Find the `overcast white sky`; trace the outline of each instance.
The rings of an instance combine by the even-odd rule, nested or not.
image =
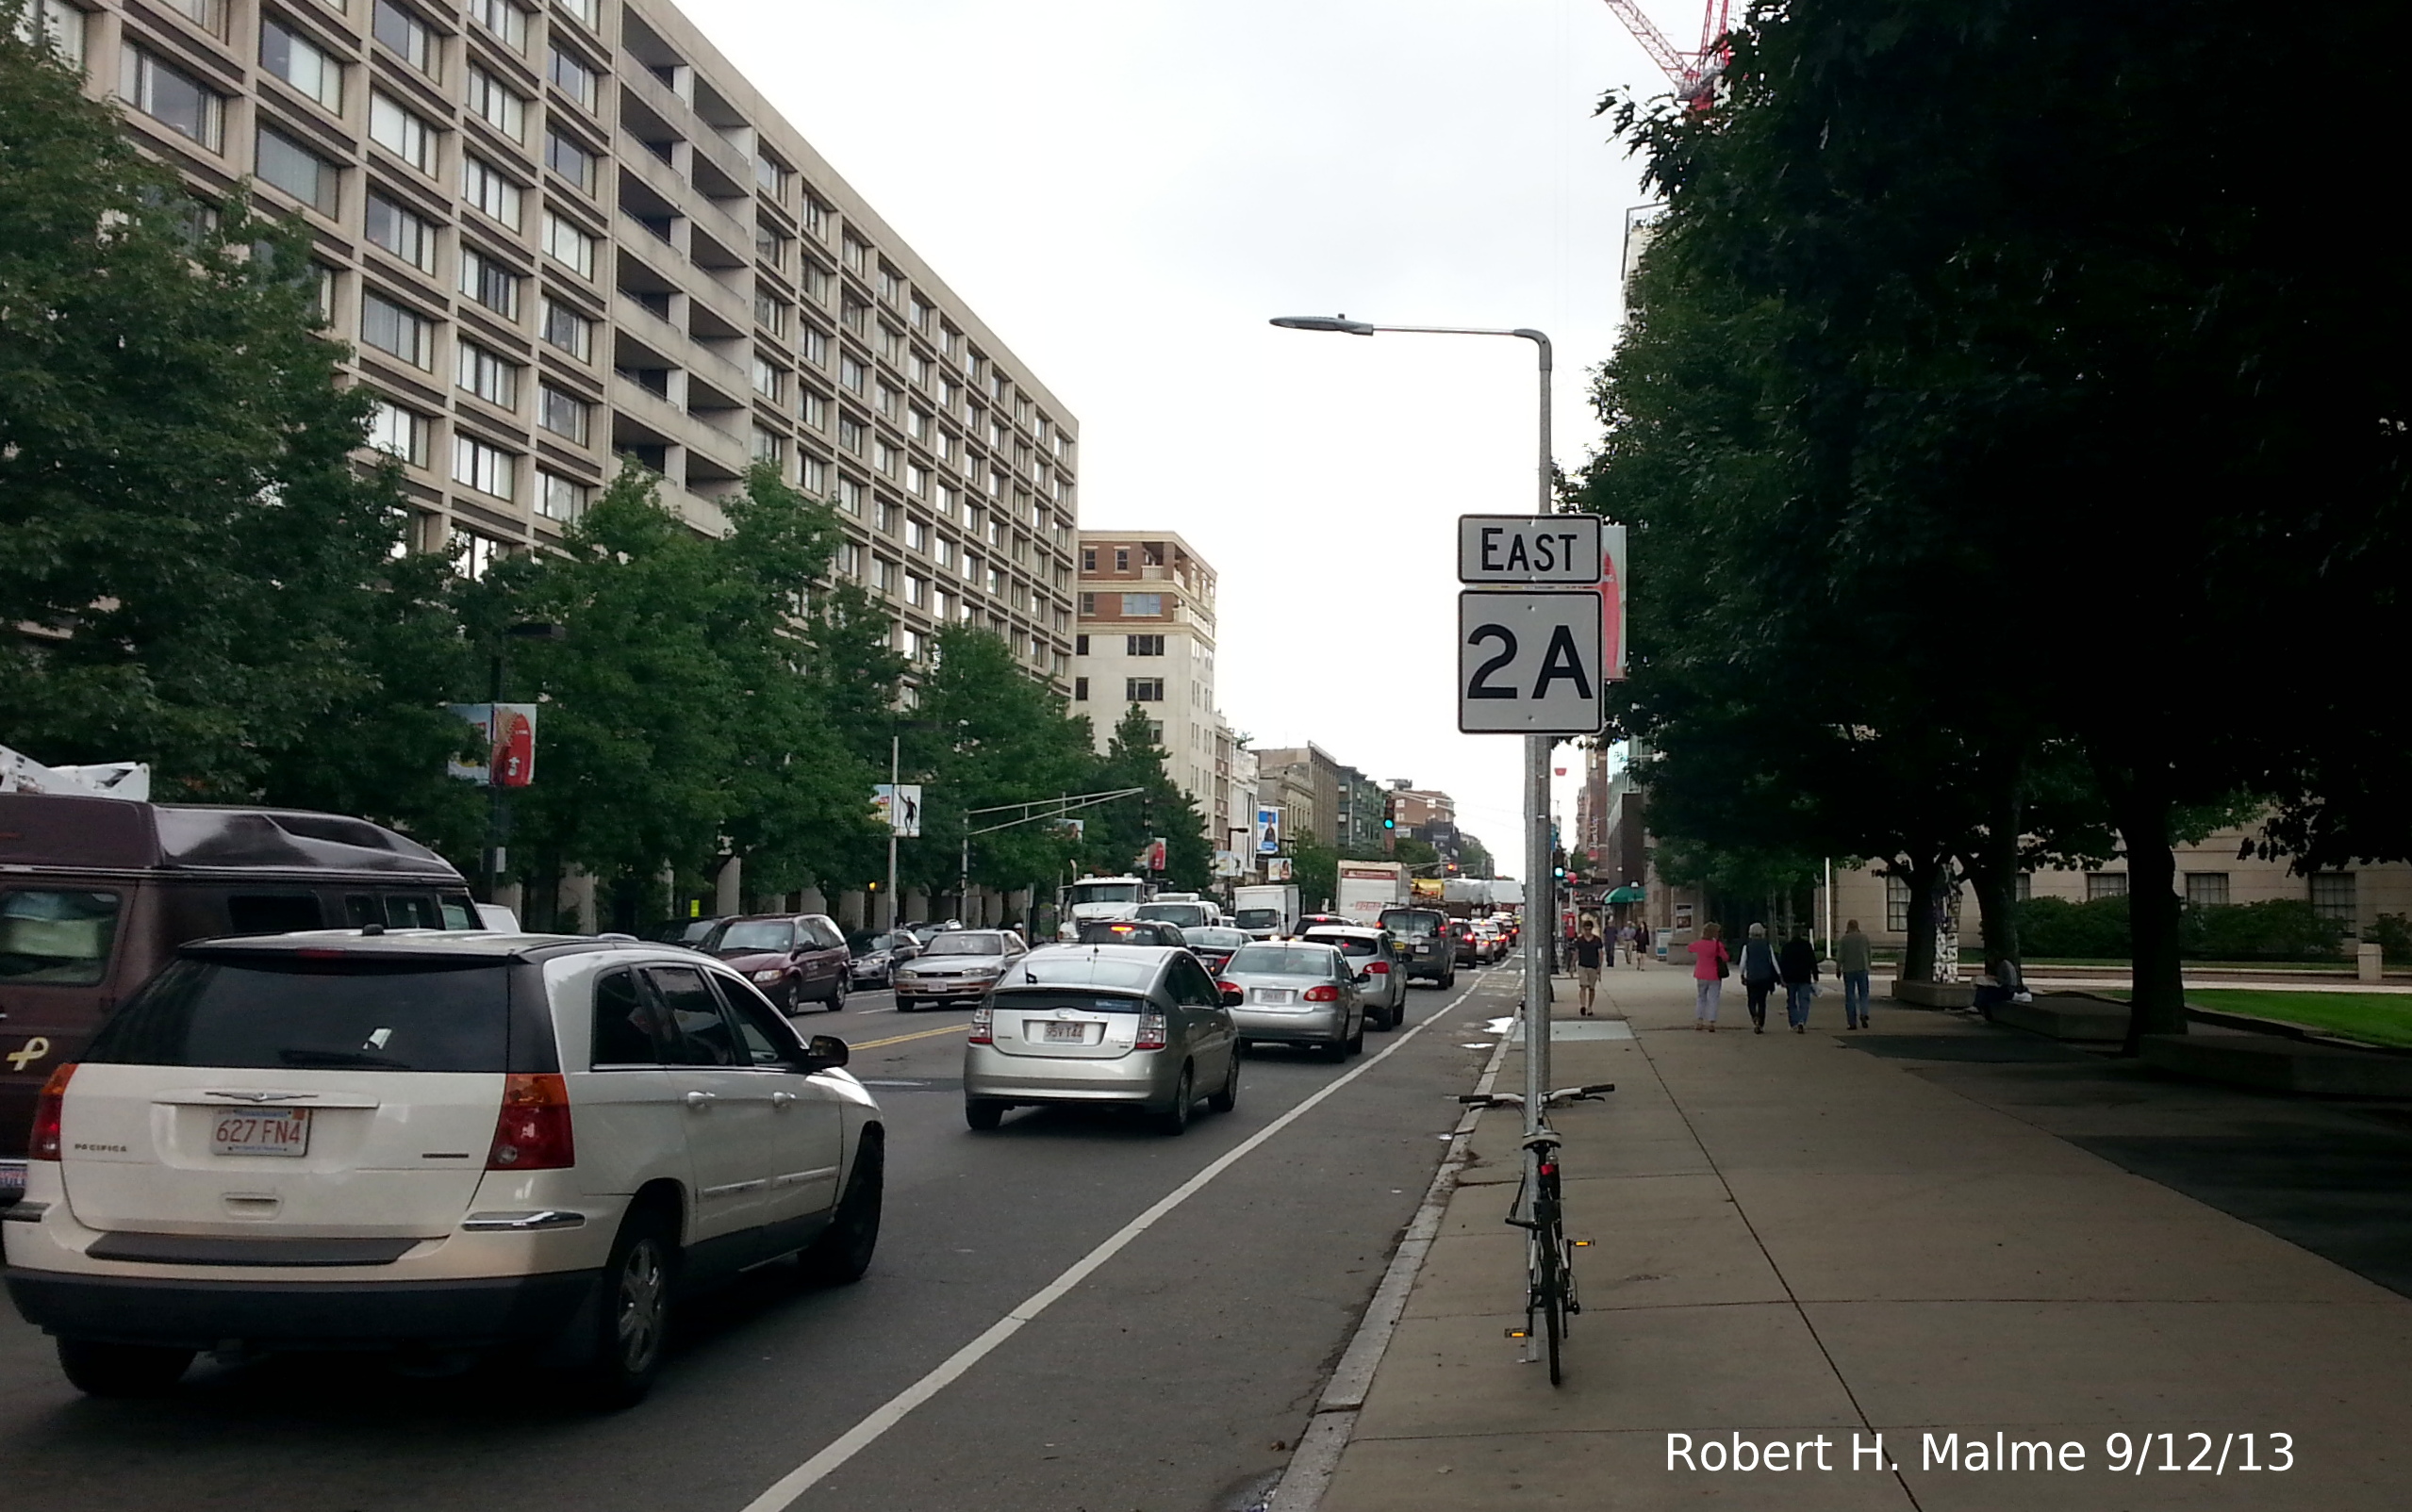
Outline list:
[[[1665,86],[1601,0],[680,0],[688,14],[1072,410],[1081,427],[1081,523],[1180,533],[1220,574],[1218,698],[1234,725],[1265,746],[1313,742],[1377,779],[1405,778],[1455,795],[1462,822],[1517,872],[1518,741],[1455,731],[1454,517],[1465,511],[1528,512],[1536,495],[1533,348],[1517,340],[1393,336],[1363,338],[1275,331],[1269,315],[1340,312],[1379,321],[1543,328],[1557,345],[1556,455],[1570,469],[1592,450],[1587,375],[1613,341],[1624,211],[1643,200],[1634,167],[1590,112],[1609,86]],[[1644,0],[1671,37],[1697,34],[1696,0]],[[1559,810],[1570,820],[1579,753],[1561,746]]]

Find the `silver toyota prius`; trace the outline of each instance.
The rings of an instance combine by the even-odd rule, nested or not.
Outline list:
[[[1297,941],[1274,941],[1245,945],[1231,956],[1222,971],[1222,984],[1238,992],[1231,1013],[1245,1043],[1268,1042],[1315,1045],[1335,1060],[1362,1052],[1365,1024],[1359,989],[1372,978],[1354,969],[1336,945]]]
[[[1182,1133],[1200,1096],[1216,1111],[1231,1111],[1239,1091],[1239,1044],[1227,997],[1196,957],[1183,947],[1061,944],[1035,949],[1015,961],[971,1018],[964,1060],[966,1119],[972,1130],[995,1130],[1006,1111],[1020,1106],[1120,1104],[1141,1108],[1168,1134]]]

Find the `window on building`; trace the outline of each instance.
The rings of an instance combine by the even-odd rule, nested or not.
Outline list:
[[[382,93],[372,93],[370,107],[370,138],[423,173],[433,176],[436,173],[438,128]]]
[[[467,73],[467,102],[470,111],[515,142],[525,142],[527,100],[482,68],[471,64]]]
[[[593,278],[596,239],[572,223],[547,211],[544,227],[544,249],[548,256],[589,279]]]
[[[1165,680],[1160,678],[1132,678],[1126,680],[1126,700],[1141,702],[1163,701],[1165,695]]]
[[[824,331],[806,323],[801,327],[799,337],[799,352],[803,361],[815,366],[826,368],[829,358],[829,337]]]
[[[564,524],[573,523],[582,517],[591,497],[591,489],[589,485],[539,468],[537,472],[536,513],[541,518]]]
[[[458,387],[503,408],[516,409],[520,368],[500,354],[474,342],[463,340],[457,343],[456,380]]]
[[[480,305],[515,323],[520,316],[522,276],[482,251],[463,245],[458,254],[460,292]]]
[[[751,435],[751,459],[756,462],[779,465],[784,459],[785,449],[785,437],[757,422],[752,425]]]
[[[470,436],[455,434],[453,476],[455,482],[490,496],[506,500],[514,498],[518,457]]]
[[[521,190],[520,186],[503,174],[500,170],[474,155],[463,154],[461,195],[466,202],[489,219],[514,231],[520,230],[521,222]]]
[[[843,356],[840,361],[839,375],[841,386],[859,395],[866,391],[868,370],[866,364],[851,356]]]
[[[2184,876],[2185,896],[2189,906],[2198,908],[2226,906],[2230,901],[2230,874],[2223,872],[2189,872]]]
[[[556,6],[567,13],[578,19],[591,30],[599,27],[601,20],[601,0],[555,0]]]
[[[1086,701],[1089,697],[1089,679],[1085,677],[1079,677],[1074,680],[1073,700],[1078,701]]]
[[[2128,877],[2123,873],[2092,872],[2086,875],[2085,880],[2087,902],[2105,898],[2126,896],[2128,893]]]
[[[751,366],[751,380],[752,387],[756,393],[775,403],[784,403],[787,374],[785,370],[758,352],[752,354]]]
[[[950,538],[941,535],[936,538],[934,545],[933,558],[940,567],[952,568],[955,559],[955,544]]]
[[[1162,634],[1127,635],[1126,654],[1135,657],[1160,657],[1166,654],[1166,637]]]
[[[373,292],[363,294],[360,337],[363,344],[395,356],[421,370],[433,370],[433,323],[424,318]]]
[[[548,296],[542,302],[541,337],[549,344],[572,355],[582,361],[591,361],[594,322],[561,302]]]
[[[859,518],[864,513],[867,499],[867,485],[859,480],[841,475],[838,495],[840,506],[848,512]]]
[[[2341,924],[2348,933],[2357,932],[2358,924],[2358,904],[2356,873],[2315,873],[2310,879],[2310,900],[2315,912],[2321,917]]]
[[[1081,553],[1082,569],[1085,572],[1095,572],[1098,568],[1099,554],[1097,548],[1082,548]]]
[[[1137,617],[1162,616],[1163,611],[1163,597],[1160,593],[1122,594],[1122,612],[1125,616]]]
[[[807,495],[816,498],[826,497],[828,483],[828,466],[825,460],[808,454],[801,457],[800,466],[801,486]]]
[[[1093,592],[1083,592],[1079,595],[1078,611],[1084,617],[1094,616],[1097,612],[1097,594]]]
[[[800,288],[803,297],[817,304],[825,304],[829,298],[832,274],[825,267],[808,258],[802,261],[799,271]]]
[[[371,414],[368,446],[410,466],[422,468],[428,465],[431,421],[425,417],[379,397]]]
[[[571,394],[550,384],[540,384],[537,420],[542,428],[582,446],[587,444],[591,426],[592,405]]]
[[[438,76],[438,54],[434,34],[418,15],[392,0],[373,0],[372,35],[379,41],[417,70],[432,78]]]
[[[758,156],[753,160],[754,177],[758,189],[775,200],[784,199],[790,173],[788,169],[768,156]]]
[[[454,528],[451,535],[452,557],[456,574],[473,580],[482,579],[492,567],[510,553],[504,542],[475,533]]]
[[[259,56],[263,70],[284,80],[323,107],[339,113],[342,110],[343,68],[339,60],[308,39],[273,17],[262,19]]]
[[[336,214],[339,202],[339,169],[280,132],[262,125],[258,132],[256,169],[257,179],[328,215]]]
[[[757,288],[753,302],[753,311],[756,321],[773,336],[785,336],[789,326],[790,306]]]
[[[858,456],[863,455],[866,431],[863,423],[849,416],[841,415],[838,426],[838,440],[842,450]]]
[[[928,590],[927,581],[918,575],[908,572],[903,575],[903,595],[906,604],[918,607],[925,603]]]
[[[1115,548],[1115,571],[1119,574],[1129,572],[1131,566],[1131,554],[1128,548]]]
[[[1075,654],[1083,656],[1090,655],[1090,638],[1088,634],[1082,633],[1076,636],[1075,645]]]
[[[898,529],[900,515],[896,505],[891,501],[882,499],[877,505],[876,528],[884,534],[895,534]]]
[[[1163,746],[1164,725],[1162,721],[1151,720],[1148,722],[1148,738],[1152,745]]]
[[[896,476],[900,452],[884,439],[874,442],[874,467],[883,474],[892,478]]]
[[[918,464],[908,462],[905,468],[905,485],[908,491],[917,496],[926,496],[929,479],[928,470]]]
[[[866,243],[850,234],[843,238],[843,257],[847,268],[858,273],[864,272],[868,250]]]
[[[505,0],[468,0],[469,15],[513,50],[525,53],[528,12]]]
[[[17,35],[29,43],[38,34],[47,41],[53,53],[67,65],[80,73],[86,58],[86,19],[83,11],[62,0],[30,0],[18,21]]]
[[[829,400],[815,390],[806,389],[801,396],[799,414],[801,422],[810,428],[826,432],[829,424]]]
[[[223,99],[185,73],[129,44],[123,49],[121,94],[137,110],[215,152],[223,141]]]
[[[555,43],[550,49],[547,77],[585,109],[593,110],[597,102],[598,73],[577,57]]]
[[[1886,929],[1892,933],[1905,933],[1910,929],[1911,889],[1907,879],[1888,874],[1884,879],[1886,900]]]
[[[365,231],[369,240],[423,271],[433,272],[436,263],[437,229],[421,217],[373,192],[366,198]]]
[[[931,532],[928,524],[917,518],[908,518],[905,528],[905,539],[908,549],[917,553],[928,554]]]
[[[758,259],[778,270],[785,270],[792,240],[773,228],[757,222],[755,229],[754,245]]]

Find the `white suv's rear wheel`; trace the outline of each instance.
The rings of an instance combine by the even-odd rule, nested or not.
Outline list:
[[[604,1269],[602,1294],[596,1310],[594,1350],[584,1372],[587,1397],[599,1407],[617,1408],[635,1405],[647,1393],[659,1369],[667,1340],[675,1246],[668,1221],[656,1211],[641,1209],[626,1218]]]

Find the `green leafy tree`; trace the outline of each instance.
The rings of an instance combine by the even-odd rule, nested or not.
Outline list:
[[[1054,687],[1024,669],[1001,636],[966,626],[953,626],[935,636],[933,667],[920,685],[913,721],[934,728],[908,731],[903,738],[915,772],[925,774],[924,839],[915,845],[908,878],[935,894],[958,895],[966,835],[1019,816],[1015,812],[966,813],[1084,792],[1095,765],[1086,720],[1069,715]],[[970,881],[1004,891],[1033,888],[1043,899],[1067,870],[1080,847],[1064,827],[1040,820],[969,837]]]
[[[1213,846],[1202,814],[1169,776],[1167,758],[1145,706],[1133,701],[1116,726],[1091,785],[1099,792],[1137,786],[1140,794],[1098,807],[1085,853],[1092,865],[1105,870],[1126,868],[1150,838],[1166,840],[1166,865],[1162,879],[1168,888],[1201,891],[1212,883]]]
[[[14,627],[0,643],[0,739],[55,763],[126,757],[153,762],[161,796],[239,799],[258,796],[273,775],[324,771],[322,759],[386,744],[417,756],[447,747],[423,703],[388,725],[378,709],[423,695],[412,680],[388,690],[396,640],[417,645],[425,583],[407,583],[403,606],[364,607],[403,539],[406,517],[389,476],[355,468],[371,398],[336,383],[343,349],[320,336],[307,228],[256,217],[240,199],[206,204],[130,144],[109,106],[85,98],[75,74],[14,34],[21,7],[0,8],[0,623]],[[298,792],[343,794],[344,783],[301,779]]]
[[[2404,268],[2384,237],[2301,238],[2298,231],[2350,189],[2349,155],[2311,156],[2236,106],[2280,42],[2279,18],[2234,0],[2196,8],[2174,34],[2156,17],[2044,0],[1925,8],[1889,0],[1813,0],[1754,8],[1728,72],[1731,98],[1709,114],[1617,108],[1670,205],[1639,280],[1637,323],[1603,394],[1613,431],[1594,498],[1635,504],[1635,612],[1693,618],[1666,638],[1637,622],[1636,649],[1681,690],[1712,691],[1758,745],[1879,742],[1859,786],[1900,796],[1904,844],[1833,847],[1903,858],[1926,876],[1954,857],[2002,879],[2039,749],[2068,741],[2129,860],[2137,1033],[2184,1028],[2172,846],[2189,810],[2257,789],[2286,799],[2271,843],[2303,856],[2396,854],[2412,846],[2401,787],[2366,779],[2405,732],[2402,700],[2354,700],[2350,681],[2314,690],[2285,720],[2221,718],[2245,690],[2300,682],[2283,638],[2239,630],[2318,618],[2341,645],[2384,645],[2402,614],[2407,426],[2400,351]],[[1870,813],[1820,775],[1814,753],[1773,764],[1761,823],[1795,849],[1785,824],[1866,832]],[[2390,91],[2366,81],[2327,131],[2349,142],[2384,130]],[[1637,677],[1639,722],[1700,715],[1668,705]],[[1665,743],[1671,764],[1709,760],[1707,738]],[[2305,508],[2299,480],[2318,476],[2320,503]],[[2093,65],[2122,58],[2115,89]],[[2346,23],[2383,25],[2373,5]]]
[[[1328,910],[1336,902],[1339,855],[1336,850],[1311,832],[1297,830],[1288,836],[1293,864],[1293,879],[1299,889],[1301,907],[1310,912]]]

